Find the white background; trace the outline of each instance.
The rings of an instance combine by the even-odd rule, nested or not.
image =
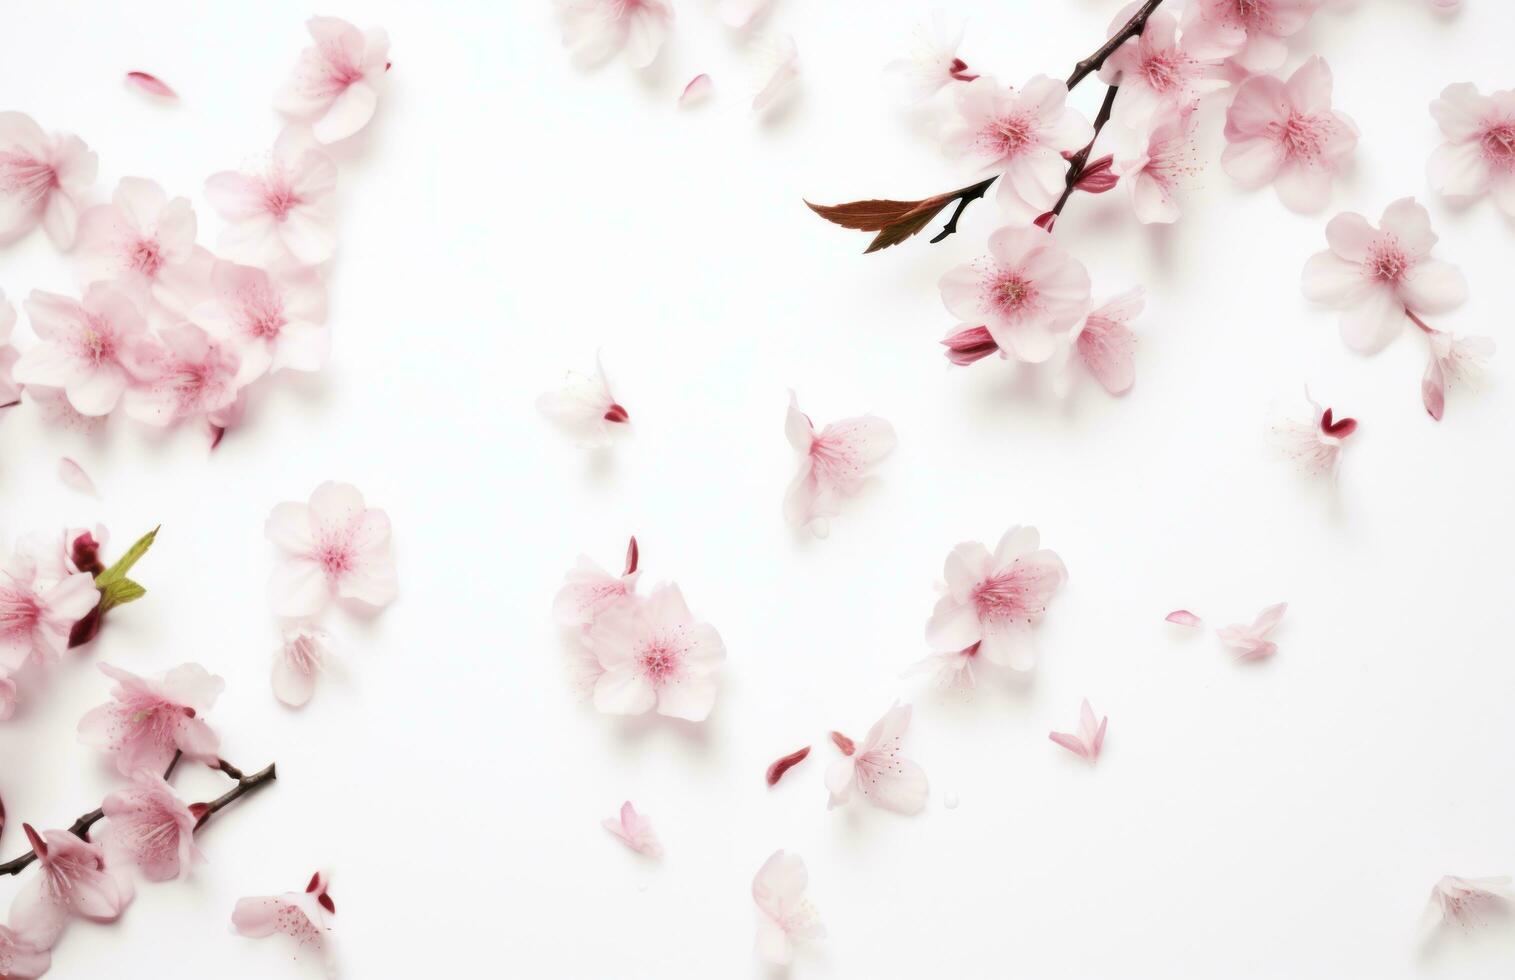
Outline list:
[[[235,898],[299,888],[317,866],[332,869],[345,976],[695,977],[764,975],[752,952],[751,875],[777,847],[801,853],[830,936],[795,966],[796,977],[1508,977],[1515,964],[1511,923],[1420,950],[1414,927],[1437,877],[1515,872],[1511,403],[1503,352],[1482,392],[1455,391],[1440,425],[1419,406],[1424,343],[1411,334],[1371,360],[1345,351],[1332,313],[1309,308],[1297,282],[1330,214],[1415,195],[1430,204],[1443,255],[1468,273],[1472,300],[1437,325],[1510,341],[1512,227],[1486,203],[1458,212],[1429,197],[1423,164],[1440,138],[1425,106],[1450,81],[1507,88],[1515,6],[1482,0],[1445,19],[1420,0],[1375,0],[1323,13],[1294,41],[1290,65],[1317,51],[1337,70],[1336,103],[1363,131],[1354,169],[1322,216],[1288,214],[1269,191],[1241,194],[1212,161],[1173,229],[1137,226],[1121,194],[1075,197],[1057,233],[1090,268],[1097,298],[1145,284],[1135,391],[1112,400],[1087,379],[1063,405],[1040,378],[995,360],[953,370],[935,343],[951,324],[933,284],[944,269],[980,254],[996,210],[975,203],[956,238],[862,257],[866,237],[821,223],[801,202],[938,193],[970,176],[938,153],[929,116],[893,106],[879,71],[929,15],[927,3],[777,0],[769,26],[796,36],[805,72],[797,102],[773,120],[752,119],[753,53],[698,0],[680,1],[675,35],[651,72],[573,70],[545,3],[368,3],[321,11],[390,30],[394,67],[372,128],[341,150],[340,249],[330,273],[335,360],[325,374],[264,389],[248,422],[211,455],[193,426],[160,438],[123,419],[95,440],[45,429],[29,407],[0,419],[0,521],[6,534],[104,520],[119,544],[162,521],[161,541],[138,568],[148,598],[112,617],[99,643],[27,685],[24,711],[0,728],[0,791],[14,820],[63,827],[118,782],[104,760],[74,740],[76,719],[107,694],[100,660],[150,674],[195,659],[229,682],[211,717],[237,765],[279,764],[278,784],[219,816],[200,841],[211,861],[176,883],[145,885],[119,925],[74,924],[56,951],[54,976],[258,977],[319,974],[278,941],[250,942],[227,931]],[[0,34],[0,105],[81,135],[101,156],[100,197],[123,175],[149,176],[196,201],[207,246],[220,228],[200,195],[204,177],[260,155],[279,129],[270,97],[306,41],[303,4],[87,3],[20,6]],[[705,726],[601,717],[569,692],[548,607],[578,553],[615,566],[631,533],[640,538],[647,584],[673,578],[730,649],[717,708]],[[331,615],[343,660],[304,712],[285,711],[271,698],[265,514],[330,478],[353,481],[394,519],[403,597],[375,621]],[[1036,524],[1072,575],[1040,630],[1042,662],[1028,685],[990,677],[969,702],[898,674],[918,657],[943,558],[959,540],[993,541],[1012,523]],[[785,527],[779,504],[795,463],[781,431],[789,386],[818,422],[872,411],[898,428],[900,448],[820,542]],[[1115,0],[953,0],[971,65],[1017,83],[1039,70],[1061,76],[1103,38]],[[917,705],[907,746],[933,784],[922,816],[824,808],[828,728],[860,736],[896,697]],[[532,401],[599,350],[633,425],[611,453],[583,455],[546,428]],[[1265,446],[1268,420],[1296,408],[1303,386],[1359,420],[1336,493],[1312,486]],[[1218,626],[1288,600],[1276,660],[1240,666],[1209,636],[1183,635],[1162,616],[1187,606]],[[38,234],[0,254],[0,284],[14,301],[33,288],[75,291],[75,269]],[[628,797],[655,820],[668,856],[645,863],[597,826]],[[1105,755],[1092,770],[1045,738],[1073,726],[1083,696],[1111,718]],[[183,93],[181,106],[155,107],[119,84],[132,69],[155,72]],[[98,502],[60,488],[59,455],[81,460],[103,491]],[[809,741],[815,754],[772,791],[761,780],[769,761]],[[717,97],[698,111],[674,107],[685,81],[707,70]],[[1202,153],[1218,158],[1221,106],[1211,107]],[[192,797],[224,789],[207,773],[177,780]],[[1091,115],[1101,91],[1091,79],[1073,97]],[[22,849],[13,823],[0,856]]]

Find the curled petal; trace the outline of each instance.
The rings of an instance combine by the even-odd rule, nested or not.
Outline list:
[[[1197,628],[1203,625],[1201,618],[1187,610],[1180,609],[1169,613],[1165,618],[1166,622],[1186,627]]]
[[[157,77],[149,73],[138,71],[130,71],[125,74],[124,81],[128,88],[160,100],[169,101],[177,101],[179,96],[173,89]]]

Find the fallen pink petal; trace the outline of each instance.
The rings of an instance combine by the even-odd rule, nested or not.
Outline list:
[[[1170,613],[1165,617],[1165,621],[1180,626],[1192,628],[1202,627],[1203,623],[1202,618],[1187,610],[1180,609]]]
[[[1076,733],[1051,732],[1048,736],[1050,740],[1090,763],[1097,761],[1103,746],[1108,718],[1104,717],[1096,718],[1088,700],[1084,699],[1081,704],[1079,728]]]
[[[158,77],[149,73],[140,71],[129,71],[124,76],[125,82],[128,88],[154,98],[166,101],[177,101],[179,96],[173,89]]]
[[[690,80],[683,90],[678,100],[679,107],[691,107],[706,101],[711,95],[714,88],[712,78],[707,74],[701,73]]]
[[[68,457],[61,457],[58,466],[59,477],[65,486],[80,493],[85,495],[98,497],[98,492],[93,481],[85,470],[75,461]]]
[[[631,802],[627,801],[622,805],[617,818],[602,820],[602,826],[634,852],[654,858],[662,857],[663,847],[652,827],[651,821],[644,815],[639,813]]]
[[[1235,624],[1217,629],[1216,633],[1222,644],[1231,649],[1240,660],[1251,661],[1269,658],[1277,652],[1277,644],[1267,638],[1281,620],[1287,608],[1288,603],[1277,603],[1262,610],[1251,624]]]

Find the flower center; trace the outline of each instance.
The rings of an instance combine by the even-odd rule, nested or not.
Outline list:
[[[973,599],[981,618],[1000,619],[1027,619],[1031,611],[1030,594],[1017,570],[1013,569],[980,582],[973,591]]]
[[[1319,160],[1323,155],[1324,146],[1335,128],[1329,116],[1304,114],[1291,111],[1287,121],[1273,124],[1271,134],[1276,141],[1281,143],[1288,158],[1310,162]]]
[[[1018,270],[1000,271],[992,277],[988,285],[988,294],[989,306],[1002,317],[1008,319],[1015,319],[1023,315],[1036,305],[1037,290],[1034,282],[1027,278]]]
[[[654,641],[642,649],[638,660],[643,672],[654,685],[660,685],[677,674],[680,666],[679,651],[661,641]]]
[[[982,133],[979,141],[986,154],[1002,158],[1012,158],[1020,154],[1024,149],[1035,144],[1037,131],[1033,120],[1020,113],[1014,113],[998,119],[989,124]]]
[[[339,578],[352,568],[352,556],[350,550],[344,544],[333,541],[326,541],[319,546],[316,557],[328,578]]]
[[[263,286],[248,289],[239,298],[242,326],[246,334],[255,339],[272,340],[277,338],[288,321],[285,316],[282,298],[270,288]]]
[[[1395,238],[1391,237],[1376,243],[1370,249],[1365,264],[1364,273],[1368,278],[1390,284],[1396,284],[1402,281],[1413,264],[1412,260],[1405,253]]]
[[[152,238],[143,238],[135,242],[128,250],[128,263],[131,268],[150,278],[155,277],[165,261],[158,242]]]
[[[31,633],[40,619],[41,611],[35,596],[31,592],[10,587],[0,586],[0,635],[15,633]]]
[[[281,178],[266,180],[263,186],[263,208],[278,221],[283,221],[293,208],[303,203],[302,199],[286,181]]]
[[[108,324],[93,315],[87,315],[85,328],[78,340],[79,355],[85,360],[97,367],[104,363],[113,362],[116,357],[114,338]]]
[[[1165,93],[1179,87],[1182,82],[1184,73],[1182,63],[1167,50],[1155,53],[1142,64],[1141,70],[1150,88],[1159,93]]]
[[[0,153],[0,189],[29,203],[38,201],[59,184],[56,171],[50,163],[19,153]]]
[[[1506,120],[1490,127],[1482,134],[1480,141],[1484,155],[1487,161],[1495,166],[1508,171],[1515,170],[1515,120]]]

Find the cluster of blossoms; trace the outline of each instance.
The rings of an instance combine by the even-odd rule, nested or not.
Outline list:
[[[598,67],[620,54],[633,68],[646,69],[656,60],[675,21],[675,12],[668,0],[554,0],[564,43],[571,51],[574,62],[583,67]],[[727,25],[739,31],[758,62],[758,80],[750,103],[753,111],[761,114],[777,108],[792,98],[800,74],[797,46],[790,35],[759,36],[755,29],[764,20],[771,0],[719,0],[718,15]],[[685,84],[677,100],[681,107],[707,100],[714,88],[710,75],[702,71]]]
[[[15,354],[7,353],[12,314],[0,297],[0,405],[14,403],[22,391],[53,421],[90,427],[119,408],[130,417],[157,427],[204,419],[214,442],[243,415],[250,384],[279,370],[315,371],[324,363],[330,347],[323,268],[336,247],[332,223],[337,167],[326,147],[359,132],[374,114],[378,84],[387,68],[387,38],[381,30],[364,33],[340,19],[317,17],[307,24],[315,44],[304,51],[274,104],[290,120],[263,163],[250,171],[214,173],[205,183],[206,199],[227,224],[215,253],[197,244],[197,218],[188,198],[170,196],[153,180],[127,176],[118,182],[109,202],[85,206],[97,173],[96,155],[72,134],[49,134],[24,114],[0,112],[0,238],[15,239],[40,222],[58,249],[70,251],[85,285],[77,297],[34,290],[23,303],[37,342]]]
[[[553,617],[566,636],[575,686],[591,697],[596,708],[611,715],[639,715],[649,712],[693,722],[703,722],[713,709],[717,692],[717,673],[727,651],[715,628],[694,618],[675,583],[660,584],[644,597],[636,592],[640,551],[634,538],[629,543],[624,570],[620,576],[612,575],[583,555],[553,600]]]
[[[318,675],[330,651],[328,635],[319,628],[319,616],[337,599],[365,611],[378,611],[398,596],[398,579],[391,547],[391,524],[385,511],[368,507],[361,492],[348,483],[326,482],[314,489],[306,503],[286,502],[275,505],[265,523],[265,534],[281,554],[267,585],[270,608],[282,624],[282,642],[275,656],[272,672],[273,693],[286,706],[301,707],[311,699]]]

